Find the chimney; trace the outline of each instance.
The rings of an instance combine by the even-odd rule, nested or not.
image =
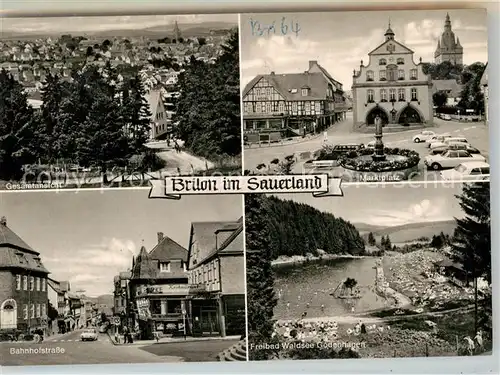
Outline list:
[[[309,69],[312,69],[316,64],[317,66],[317,62],[316,60],[313,60],[309,61]]]
[[[7,220],[5,216],[2,216],[0,220],[0,224],[4,226],[7,226]]]
[[[160,243],[162,240],[164,236],[165,235],[161,232],[158,232],[157,235],[158,239],[158,243]]]

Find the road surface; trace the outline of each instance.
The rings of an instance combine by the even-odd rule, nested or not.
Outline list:
[[[324,143],[323,135],[300,142],[291,144],[268,146],[264,145],[260,147],[256,146],[244,149],[244,169],[254,171],[259,164],[264,164],[268,165],[270,161],[276,158],[281,160],[288,155],[297,155],[308,152],[314,152],[320,149]],[[487,160],[489,156],[489,142],[488,127],[482,123],[446,121],[434,117],[434,126],[426,129],[439,134],[448,133],[453,136],[461,135],[467,138],[470,144],[480,150]],[[440,180],[437,172],[424,170],[423,158],[429,153],[425,143],[416,144],[412,142],[413,136],[420,133],[422,129],[383,134],[383,142],[388,147],[395,147],[415,150],[421,155],[421,161],[419,168],[419,173],[411,179],[417,181]],[[355,133],[352,129],[352,113],[348,112],[347,119],[332,126],[327,131],[329,144],[352,143],[367,143],[375,139],[373,134]],[[296,163],[293,170],[294,173],[303,173],[303,166],[305,159]]]
[[[37,365],[59,365],[82,364],[104,364],[137,363],[180,362],[190,359],[173,355],[165,350],[154,352],[150,350],[142,350],[142,346],[132,345],[114,345],[106,334],[99,334],[98,341],[88,342],[79,341],[81,331],[77,330],[55,338],[48,338],[43,342],[39,344],[26,342],[20,343],[4,342],[0,343],[0,366]],[[194,342],[201,350],[206,351],[207,342]],[[179,349],[175,353],[182,353]],[[230,342],[223,343],[229,346]]]
[[[141,347],[141,350],[160,356],[166,356],[164,355],[184,357],[186,362],[198,362],[217,361],[216,355],[220,353],[238,342],[239,340],[216,340],[202,341],[193,341],[170,343],[162,343]]]

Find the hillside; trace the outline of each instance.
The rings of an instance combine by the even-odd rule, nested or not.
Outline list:
[[[321,249],[330,254],[348,254],[355,255],[362,254],[365,249],[364,242],[356,228],[350,223],[329,213],[322,212],[308,205],[286,200],[282,200],[276,197],[270,196],[265,198],[263,206],[262,219],[270,230],[270,245],[273,259],[283,256],[305,255],[309,252],[317,256],[317,250]]]
[[[96,300],[97,305],[105,305],[110,308],[114,306],[114,299],[113,295],[109,294],[110,295],[102,295],[97,297]]]
[[[145,37],[154,39],[161,38],[168,36],[172,37],[174,26],[173,24],[167,24],[165,25],[139,29],[124,29],[108,30],[89,32],[68,31],[64,33],[59,32],[57,33],[52,32],[44,33],[39,32],[29,33],[15,33],[6,31],[2,35],[0,39],[8,40],[17,39],[21,40],[54,37],[58,37],[62,34],[85,35],[97,38],[123,37],[128,38],[141,37]],[[210,35],[211,30],[228,30],[237,27],[237,22],[233,23],[223,22],[203,22],[205,23],[179,24],[182,36],[186,38],[201,36],[201,37]]]
[[[362,235],[366,233],[373,232],[385,229],[388,227],[377,225],[375,225],[363,223],[353,223],[353,225]]]
[[[410,242],[422,237],[432,238],[433,235],[437,235],[442,232],[451,236],[456,228],[456,220],[446,220],[448,221],[426,222],[413,223],[379,229],[367,231],[363,234],[363,238],[366,239],[370,231],[371,231],[377,241],[383,236],[389,235],[392,243],[397,243]]]

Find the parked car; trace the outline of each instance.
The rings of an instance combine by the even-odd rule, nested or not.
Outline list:
[[[486,162],[485,157],[479,154],[471,154],[466,151],[460,150],[449,150],[441,154],[435,155],[429,155],[425,157],[424,162],[427,168],[435,170],[454,168],[460,164],[466,162],[475,161],[479,161]]]
[[[426,143],[429,148],[431,144],[437,142],[443,142],[445,139],[450,138],[451,138],[451,135],[444,133],[446,134],[443,134],[435,135],[426,140]]]
[[[93,329],[87,329],[83,332],[81,334],[81,341],[97,341],[98,339],[98,335],[97,330],[92,328]]]
[[[412,141],[415,143],[425,142],[426,141],[432,137],[436,135],[433,131],[427,131],[425,130],[421,132],[421,133],[414,136],[413,135]]]
[[[489,179],[490,175],[490,166],[488,163],[479,161],[475,161],[471,162],[465,162],[460,164],[452,169],[440,172],[441,177],[446,180],[454,180],[458,181],[469,180],[485,180]]]
[[[365,148],[370,149],[374,149],[375,147],[375,145],[376,141],[375,140],[368,142],[365,146]]]
[[[430,150],[429,154],[432,155],[440,154],[448,150],[464,150],[472,154],[479,154],[481,153],[478,149],[473,147],[466,143],[454,142],[447,145],[439,146],[441,147],[436,147]]]
[[[432,149],[443,146],[446,146],[452,143],[458,143],[469,144],[467,139],[464,137],[450,137],[446,138],[441,142],[438,141],[430,144],[430,149]]]
[[[99,329],[99,333],[106,333],[108,329],[108,326],[106,325],[101,325]]]
[[[450,115],[446,114],[442,116],[442,119],[446,121],[451,121],[452,119]]]

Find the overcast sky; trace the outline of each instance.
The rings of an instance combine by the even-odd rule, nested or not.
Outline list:
[[[368,62],[368,53],[382,43],[390,19],[396,40],[404,44],[415,52],[414,59],[417,63],[421,56],[423,61],[432,62],[438,39],[443,31],[447,10],[415,11],[340,12],[332,13],[258,14],[241,16],[241,53],[242,85],[246,84],[258,74],[268,74],[272,71],[283,73],[298,73],[308,70],[308,60],[317,60],[336,79],[344,85],[344,90],[351,90],[352,74],[354,69],[359,69],[360,61]],[[464,63],[468,64],[478,61],[487,62],[487,16],[485,10],[472,10],[449,10],[452,28],[464,48]],[[257,22],[264,26],[272,23],[276,21],[276,33],[269,35],[259,36],[255,31]],[[284,16],[288,30],[285,36],[281,31],[281,23]],[[298,34],[291,30],[291,24],[300,26]]]
[[[77,192],[5,193],[0,194],[0,215],[6,217],[10,228],[35,250],[41,253],[43,263],[51,273],[50,277],[60,281],[69,280],[73,291],[84,289],[89,296],[94,296],[111,293],[113,288],[113,277],[121,271],[126,271],[131,265],[133,254],[137,254],[144,240],[145,247],[150,251],[157,242],[157,232],[162,232],[184,247],[188,246],[191,221],[233,221],[242,217],[242,198],[237,195],[213,196],[209,199],[205,196],[184,196],[180,200],[148,199],[148,190],[121,190],[100,192],[84,191]]]
[[[134,29],[138,30],[153,27],[172,24],[176,21],[181,25],[186,24],[209,22],[229,22],[237,25],[238,21],[238,15],[234,14],[221,14],[219,15],[189,15],[167,16],[113,16],[91,17],[67,17],[23,18],[9,18],[1,19],[1,27],[3,32],[20,33],[45,33],[49,34],[56,33],[83,32],[94,32],[112,30]]]
[[[354,223],[361,223],[384,226],[394,226],[414,223],[451,220],[455,217],[463,217],[462,212],[455,195],[461,193],[461,188],[458,183],[454,187],[430,184],[425,187],[421,185],[399,185],[342,185],[344,197],[314,197],[310,194],[281,194],[276,196],[282,199],[288,199],[307,204],[322,211],[330,213]]]

